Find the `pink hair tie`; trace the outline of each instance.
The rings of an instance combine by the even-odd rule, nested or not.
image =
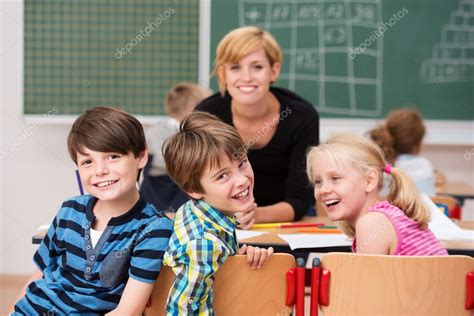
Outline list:
[[[384,168],[383,171],[388,174],[391,174],[392,170],[392,166],[391,164],[387,164]]]

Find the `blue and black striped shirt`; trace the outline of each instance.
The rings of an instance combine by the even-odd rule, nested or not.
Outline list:
[[[163,256],[168,244],[173,225],[172,221],[142,198],[127,212],[110,220],[95,247],[92,246],[90,235],[91,226],[94,220],[93,207],[97,199],[90,195],[82,195],[64,202],[34,257],[34,262],[43,273],[43,278],[32,283],[28,287],[25,296],[15,305],[15,312],[28,315],[39,314],[87,314],[91,315],[107,313],[117,307],[129,276],[144,283],[154,283],[160,272]]]

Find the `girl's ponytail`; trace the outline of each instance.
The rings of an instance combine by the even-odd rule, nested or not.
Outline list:
[[[407,216],[418,223],[420,228],[423,229],[427,228],[430,217],[430,212],[428,208],[421,200],[415,185],[410,177],[403,171],[397,168],[385,168],[384,171],[390,174],[392,179],[389,192],[387,198],[390,203],[405,211]],[[389,173],[387,169],[391,169]]]

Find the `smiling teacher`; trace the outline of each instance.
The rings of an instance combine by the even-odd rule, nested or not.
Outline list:
[[[312,104],[288,90],[271,86],[279,77],[282,59],[281,48],[271,34],[258,27],[243,27],[231,31],[222,39],[217,48],[214,72],[218,80],[220,92],[204,100],[196,109],[214,114],[225,122],[235,127],[243,140],[255,175],[255,185],[254,189],[255,203],[247,213],[237,215],[241,228],[248,229],[255,223],[298,220],[304,216],[314,200],[311,188],[305,174],[305,154],[307,148],[319,143],[319,116]]]

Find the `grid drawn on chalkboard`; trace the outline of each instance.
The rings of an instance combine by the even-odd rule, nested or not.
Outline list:
[[[199,2],[194,0],[171,1],[167,0],[62,1],[46,0],[41,1],[25,0],[24,11],[25,38],[24,53],[24,114],[43,114],[56,107],[60,114],[70,115],[78,114],[93,106],[112,106],[122,108],[134,114],[147,115],[164,115],[164,96],[171,86],[182,80],[197,82],[198,74],[199,19]]]
[[[286,0],[239,0],[239,25],[258,25],[273,34],[283,49],[284,61],[279,81],[281,85],[285,86],[303,96],[318,100],[317,107],[321,112],[366,116],[377,116],[381,114],[382,106],[382,85],[383,35],[377,38],[364,47],[363,52],[353,53],[357,47],[368,41],[370,36],[382,25],[382,0],[361,0],[357,1],[329,0],[306,1],[302,0],[290,1]]]
[[[443,26],[441,30],[441,40],[433,48],[431,58],[422,61],[420,73],[421,80],[426,83],[443,83],[460,82],[474,80],[474,0],[461,0],[457,9],[451,12],[449,23]]]

